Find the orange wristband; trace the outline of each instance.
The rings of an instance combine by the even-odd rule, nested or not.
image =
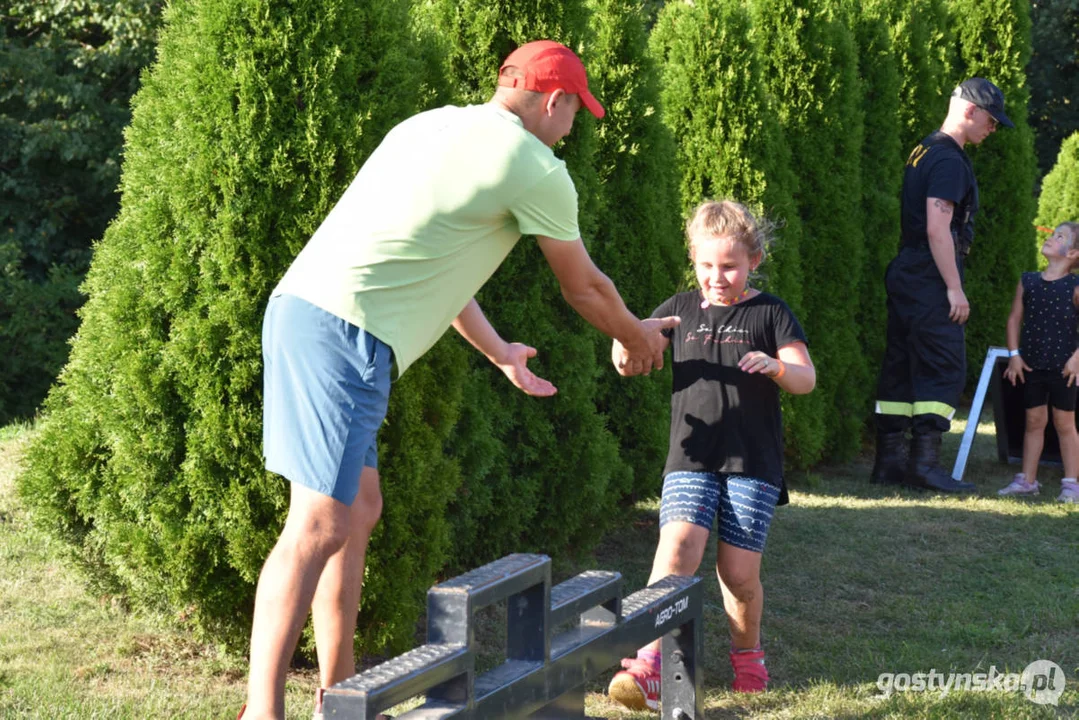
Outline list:
[[[783,377],[786,371],[786,367],[784,363],[777,358],[776,359],[779,368],[776,374],[772,376],[772,379],[777,380]]]

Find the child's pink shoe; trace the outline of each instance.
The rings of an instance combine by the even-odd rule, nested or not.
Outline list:
[[[607,692],[611,699],[632,710],[658,710],[661,686],[661,678],[657,668],[652,664],[638,658],[626,658],[621,661],[623,669],[612,678]]]
[[[1062,490],[1057,499],[1060,502],[1073,504],[1075,503],[1079,503],[1079,483],[1073,482],[1062,482]]]
[[[759,645],[755,649],[743,651],[731,650],[730,659],[734,672],[734,679],[731,687],[735,692],[748,693],[762,692],[767,689],[769,677],[764,661],[765,654]]]
[[[1002,496],[1023,495],[1037,495],[1041,486],[1035,481],[1027,483],[1025,474],[1017,472],[1010,484],[998,491],[998,495]]]

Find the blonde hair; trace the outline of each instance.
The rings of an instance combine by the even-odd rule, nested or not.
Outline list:
[[[745,250],[750,258],[758,258],[763,261],[773,237],[774,224],[764,218],[757,219],[745,205],[732,200],[706,201],[696,207],[686,225],[686,234],[690,259],[694,259],[694,243],[699,238],[726,238],[739,245]]]

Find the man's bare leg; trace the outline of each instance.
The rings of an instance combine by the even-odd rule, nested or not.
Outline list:
[[[289,514],[281,534],[262,569],[257,589],[252,629],[247,705],[244,720],[284,719],[284,689],[286,672],[315,593],[319,578],[328,559],[344,545],[350,534],[350,508],[332,498],[292,482]]]
[[[358,494],[350,509],[349,536],[345,545],[328,559],[318,582],[312,605],[313,620],[320,675],[320,687],[327,688],[356,674],[354,639],[364,574],[366,550],[370,536],[381,515],[382,503],[378,470],[365,466],[360,477]]]

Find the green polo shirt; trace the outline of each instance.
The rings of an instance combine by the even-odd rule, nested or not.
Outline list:
[[[517,116],[490,104],[462,107],[449,106],[416,115],[395,127],[365,163],[345,193],[282,278],[273,294],[293,294],[367,331],[393,348],[399,375],[434,344],[525,233],[567,241],[578,240],[577,194],[562,160],[525,128]]]

